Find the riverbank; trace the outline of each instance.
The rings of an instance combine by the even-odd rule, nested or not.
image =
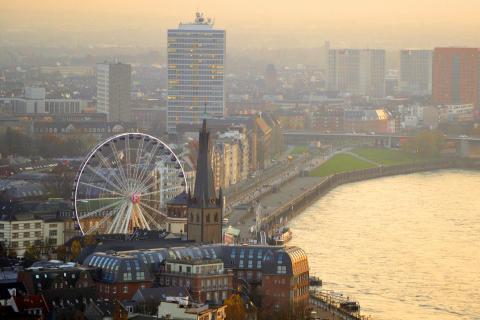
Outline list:
[[[319,198],[337,186],[349,183],[383,177],[446,169],[480,169],[480,160],[462,159],[442,159],[433,161],[419,161],[407,164],[374,167],[363,169],[337,173],[324,177],[318,177],[319,181],[312,186],[302,189],[300,194],[293,196],[286,197],[280,193],[276,198],[278,205],[275,209],[271,210],[267,215],[262,217],[262,229],[271,235],[274,231],[279,226],[290,220]],[[288,183],[299,183],[295,180],[302,178],[297,178]]]

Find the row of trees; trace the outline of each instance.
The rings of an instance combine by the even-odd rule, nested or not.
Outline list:
[[[439,131],[431,131],[425,130],[417,133],[413,139],[409,139],[403,146],[403,149],[409,152],[418,154],[422,156],[430,157],[439,155],[442,149],[445,144],[445,139],[443,134]]]
[[[36,136],[28,135],[18,130],[8,127],[4,132],[0,133],[0,153],[3,155],[17,155],[29,157],[34,156],[40,156],[46,158],[69,156],[82,156],[95,144],[96,140],[93,136],[74,134],[64,137],[51,134],[44,134]]]

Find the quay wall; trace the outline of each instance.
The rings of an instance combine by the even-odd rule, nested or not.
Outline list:
[[[347,172],[337,173],[324,178],[319,178],[319,183],[310,188],[305,190],[302,194],[279,207],[269,214],[269,216],[264,218],[263,223],[263,227],[270,236],[281,221],[290,220],[295,216],[300,213],[315,201],[334,188],[344,184],[383,177],[446,169],[480,169],[480,159],[475,160],[459,158],[453,158],[451,159],[444,159],[435,161],[417,162],[409,164],[386,166],[382,166],[366,169]]]

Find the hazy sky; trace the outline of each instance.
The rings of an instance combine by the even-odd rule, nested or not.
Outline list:
[[[134,45],[164,47],[167,28],[177,26],[180,21],[189,22],[197,10],[203,11],[208,16],[215,18],[216,26],[227,30],[229,48],[252,47],[318,47],[327,39],[335,46],[376,47],[396,48],[401,47],[431,47],[437,45],[457,45],[480,46],[480,0],[293,0],[234,0],[90,0],[0,0],[0,44],[8,43],[53,44],[71,45],[108,44]]]

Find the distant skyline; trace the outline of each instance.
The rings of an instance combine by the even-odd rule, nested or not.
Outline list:
[[[80,1],[66,0],[0,0],[0,45],[55,45],[78,46],[101,45],[127,45],[164,48],[166,40],[166,29],[177,26],[179,22],[188,22],[192,20],[196,11],[200,11],[213,18],[217,26],[226,29],[230,47],[235,49],[244,48],[305,48],[322,46],[325,40],[330,40],[333,47],[361,47],[394,49],[407,47],[430,48],[437,46],[480,46],[480,20],[478,16],[480,0],[405,0],[401,1],[369,0],[338,0],[334,1],[308,0],[287,1],[279,0],[246,1],[184,0],[180,1],[162,0],[138,0],[134,1],[116,0],[84,0]]]

